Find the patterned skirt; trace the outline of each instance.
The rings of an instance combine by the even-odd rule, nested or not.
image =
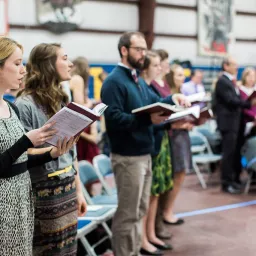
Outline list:
[[[0,179],[0,256],[32,256],[32,244],[34,224],[34,212],[32,196],[32,191],[30,177],[29,172],[26,172],[19,175],[9,178],[4,179]]]
[[[165,132],[162,140],[160,151],[158,155],[154,157],[152,157],[152,178],[151,195],[156,196],[158,196],[163,193],[173,188],[173,182],[172,167],[171,160],[170,147],[168,134],[169,133]]]
[[[48,178],[48,181],[43,181],[33,184],[33,189],[36,200],[35,201],[35,226],[33,246],[33,255],[38,255],[42,256],[46,255],[55,256],[75,256],[77,251],[77,244],[76,240],[77,228],[77,204],[75,180],[74,176],[63,179],[56,177]]]

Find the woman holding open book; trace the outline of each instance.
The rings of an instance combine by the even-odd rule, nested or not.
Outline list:
[[[73,62],[74,66],[73,66],[71,71],[72,77],[70,81],[70,86],[72,98],[72,101],[79,104],[87,106],[88,108],[92,108],[94,103],[88,96],[88,83],[90,74],[89,71],[89,64],[87,59],[83,57],[77,57]],[[83,130],[77,143],[77,153],[78,161],[86,160],[92,163],[93,158],[100,153],[97,145],[98,137],[97,122],[94,123],[87,127]]]
[[[35,226],[33,250],[33,255],[76,255],[77,247],[76,243],[77,223],[77,214],[82,215],[86,212],[86,203],[83,196],[78,172],[77,157],[75,147],[72,147],[68,152],[60,157],[56,160],[36,168],[31,168],[30,172],[35,199]],[[27,75],[25,83],[25,88],[22,92],[16,103],[20,111],[22,123],[27,131],[40,127],[44,123],[55,114],[67,103],[68,99],[67,95],[61,90],[60,83],[62,81],[70,80],[71,76],[70,72],[73,64],[69,60],[63,48],[58,44],[47,44],[43,43],[38,45],[33,48],[30,54],[27,65]],[[41,148],[34,149],[31,153],[36,154],[44,152],[48,150],[48,146],[44,144]]]
[[[256,96],[256,72],[254,68],[252,67],[246,67],[242,74],[242,84],[240,87],[240,94],[242,99],[247,100],[248,98],[253,96],[253,92]],[[253,106],[249,109],[245,109],[244,112],[244,119],[245,123],[255,121],[256,123],[256,106]]]
[[[175,216],[174,211],[174,203],[180,190],[182,184],[184,180],[186,172],[192,169],[192,159],[190,146],[190,140],[188,130],[192,130],[193,125],[189,123],[184,123],[179,129],[173,128],[170,136],[172,152],[172,164],[174,172],[174,180],[173,189],[167,197],[163,211],[163,215],[164,223],[170,225],[178,225],[184,223],[184,219],[179,219]],[[170,72],[166,76],[166,80],[169,85],[172,94],[176,93],[180,93],[181,87],[185,79],[184,70],[180,65],[174,64],[170,67]]]
[[[34,206],[32,198],[32,192],[30,176],[27,169],[49,162],[66,152],[73,144],[73,139],[66,143],[59,143],[58,147],[48,149],[37,155],[31,155],[27,150],[35,146],[39,146],[43,144],[55,134],[56,130],[52,129],[53,124],[45,125],[34,130],[31,130],[26,133],[19,119],[19,112],[16,106],[12,103],[3,99],[3,95],[7,89],[11,89],[17,90],[21,84],[26,73],[22,63],[23,47],[15,41],[6,37],[0,37],[0,196],[1,200],[0,207],[0,247],[1,255],[6,256],[32,256],[32,244],[34,225]]]
[[[173,247],[169,244],[165,243],[157,237],[155,230],[155,222],[159,196],[172,188],[173,184],[172,173],[171,157],[169,141],[167,132],[170,127],[170,124],[161,124],[153,126],[154,132],[154,149],[152,155],[152,181],[150,202],[149,209],[148,213],[144,220],[144,232],[142,246],[142,253],[144,254],[154,253],[154,255],[162,255],[162,252],[158,250],[169,250]],[[160,93],[152,86],[151,82],[158,76],[161,71],[160,62],[160,58],[158,54],[153,51],[149,51],[146,56],[142,73],[142,77],[150,90],[159,97],[161,97]]]

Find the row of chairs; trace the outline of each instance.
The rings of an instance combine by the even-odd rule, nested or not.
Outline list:
[[[211,163],[216,163],[222,160],[222,156],[219,154],[214,154],[209,143],[208,139],[215,135],[208,130],[210,129],[201,128],[193,130],[190,134],[191,147],[192,157],[193,168],[202,186],[205,190],[207,188],[207,184],[200,170],[199,165],[204,165],[208,171],[209,178],[211,173],[210,166]],[[245,188],[244,193],[248,194],[251,184],[253,181],[252,179],[253,175],[256,171],[256,155],[246,153],[242,151],[243,159],[242,164],[244,169],[248,171],[248,177]],[[221,138],[217,136],[216,140],[221,140]],[[256,142],[256,138],[250,139]]]
[[[85,216],[78,218],[78,232],[77,237],[80,241],[89,256],[96,256],[95,248],[102,243],[107,239],[111,239],[112,233],[107,223],[107,221],[111,219],[115,213],[117,205],[117,197],[116,190],[111,188],[106,182],[104,177],[112,173],[111,163],[109,157],[105,155],[97,155],[93,160],[93,165],[89,162],[84,160],[79,162],[79,170],[81,182],[83,183],[83,193],[87,202],[88,206],[87,212]],[[86,237],[90,232],[96,229],[100,224],[105,231],[106,235],[94,244],[89,243]],[[96,181],[100,182],[105,193],[99,195],[93,196],[87,191],[86,187]]]

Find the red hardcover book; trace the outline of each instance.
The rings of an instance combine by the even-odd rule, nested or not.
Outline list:
[[[102,115],[107,107],[105,104],[101,103],[97,104],[93,109],[90,109],[86,107],[81,105],[74,102],[72,102],[68,104],[67,107],[81,114],[86,116],[94,121],[99,120],[101,115]]]
[[[169,116],[174,113],[175,113],[184,109],[183,107],[175,106],[176,105],[171,105],[164,103],[156,102],[158,103],[155,103],[142,107],[132,110],[132,113],[137,114],[143,114],[147,113],[150,114],[154,113],[163,112],[162,116]]]
[[[248,101],[250,101],[254,98],[256,97],[256,91],[254,90],[251,92],[250,93],[245,89],[241,87],[240,86],[239,90],[242,97],[243,98],[247,98]]]
[[[90,125],[94,122],[99,119],[107,107],[105,104],[101,103],[92,109],[86,107],[73,102],[68,105],[68,106],[63,108],[48,120],[46,123],[55,122],[54,128],[59,132],[46,142],[52,145],[56,146],[59,139],[62,140],[65,138],[69,139],[72,137],[80,136],[79,135],[86,127]]]
[[[176,112],[178,113],[174,113],[165,121],[169,123],[174,123],[178,121],[186,122],[190,122],[195,123],[199,117],[200,115],[200,107],[198,106],[195,106],[188,108],[182,111]]]
[[[194,123],[192,124],[196,125],[201,125],[207,121],[209,119],[213,117],[212,109],[204,108],[200,110],[200,106],[196,105],[198,106],[193,106],[185,110],[181,111],[177,113],[172,114],[166,121],[167,122],[174,123],[178,121]]]

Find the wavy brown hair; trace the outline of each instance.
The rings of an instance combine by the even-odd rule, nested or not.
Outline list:
[[[61,48],[60,44],[52,43],[54,44],[41,43],[33,48],[30,54],[26,67],[27,73],[25,81],[25,89],[19,95],[31,95],[37,105],[42,106],[49,118],[60,110],[62,103],[68,104],[68,97],[63,91],[60,86],[61,81],[56,69],[57,51]]]

